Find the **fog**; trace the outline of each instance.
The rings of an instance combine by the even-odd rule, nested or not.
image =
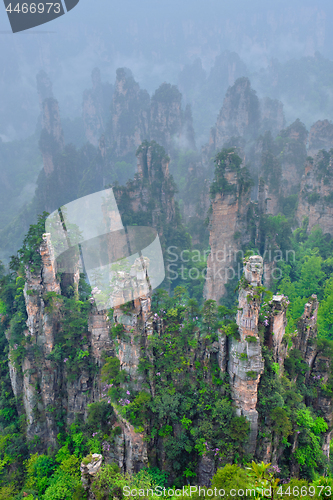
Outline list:
[[[268,2],[259,0],[251,2],[246,1],[228,2],[212,0],[153,1],[145,0],[140,2],[129,0],[115,3],[102,0],[95,2],[81,0],[75,9],[51,23],[17,34],[11,34],[9,22],[4,11],[0,20],[2,50],[0,58],[1,69],[0,82],[3,99],[1,106],[0,135],[6,140],[29,135],[39,113],[35,79],[39,69],[44,69],[53,81],[54,93],[60,104],[63,118],[80,116],[83,89],[90,87],[90,75],[93,68],[99,67],[104,81],[114,82],[116,68],[124,66],[131,68],[137,81],[151,93],[164,81],[177,84],[179,71],[199,57],[205,70],[208,74],[217,56],[225,50],[235,51],[248,67],[250,74],[268,67],[273,57],[283,63],[293,58],[312,56],[318,51],[324,57],[333,58],[333,36],[330,27],[333,11],[332,2],[291,1]]]
[[[0,55],[0,137],[4,143],[30,138],[30,163],[20,160],[22,175],[11,195],[12,202],[10,213],[4,215],[1,227],[8,223],[18,207],[32,198],[38,173],[43,167],[38,151],[38,141],[41,129],[41,111],[37,91],[36,76],[42,69],[48,74],[53,86],[53,95],[58,101],[66,142],[72,142],[74,120],[79,131],[81,124],[83,91],[92,87],[91,74],[94,68],[100,68],[102,82],[114,85],[117,68],[126,67],[131,70],[136,81],[152,95],[162,82],[178,85],[183,95],[183,106],[191,104],[197,144],[199,148],[208,142],[210,130],[215,123],[227,89],[237,77],[247,76],[258,96],[276,98],[283,102],[287,125],[297,118],[301,119],[308,129],[318,119],[333,119],[333,32],[332,28],[333,4],[329,1],[295,0],[289,1],[239,0],[232,2],[218,0],[141,0],[125,0],[118,2],[81,0],[74,9],[52,22],[24,32],[12,34],[4,7],[0,19],[0,37],[2,48]],[[11,177],[4,154],[0,164],[0,173],[3,179]],[[85,141],[82,137],[75,142],[78,147]],[[12,148],[23,151],[22,142]]]

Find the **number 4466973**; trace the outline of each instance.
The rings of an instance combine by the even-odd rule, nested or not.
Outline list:
[[[17,3],[13,9],[12,7],[12,3],[9,3],[8,8],[7,6],[6,11],[10,13],[14,12],[19,13],[29,13],[33,14],[38,13],[43,14],[44,12],[48,14],[52,11],[53,13],[58,14],[61,12],[61,3],[31,3],[30,5],[26,3],[21,4]]]
[[[282,488],[282,485],[278,488],[277,493],[279,495],[286,495],[296,497],[313,496],[317,493],[320,496],[325,498],[325,497],[331,496],[331,486],[324,486],[319,485],[313,486],[308,486],[310,487],[304,486],[300,487],[295,485],[291,490],[290,486]],[[316,491],[316,487],[318,491]]]

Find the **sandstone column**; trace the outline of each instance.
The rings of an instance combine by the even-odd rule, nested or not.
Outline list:
[[[263,260],[261,256],[251,256],[244,264],[244,274],[240,282],[239,299],[239,308],[236,320],[239,330],[240,340],[231,339],[229,357],[228,370],[230,377],[230,381],[232,397],[237,409],[238,415],[243,415],[250,421],[250,434],[248,448],[248,452],[252,453],[255,451],[258,428],[258,414],[256,409],[257,397],[257,393],[260,376],[263,373],[264,365],[258,331],[258,325],[261,295],[259,287],[260,286],[263,272]]]

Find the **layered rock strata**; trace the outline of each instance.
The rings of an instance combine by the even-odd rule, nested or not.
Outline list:
[[[307,227],[309,231],[315,226],[320,226],[324,233],[333,234],[333,199],[332,195],[333,189],[333,155],[325,151],[320,151],[314,159],[309,158],[305,167],[305,172],[302,178],[298,205],[296,217],[300,226],[305,218],[307,221]]]
[[[164,82],[156,91],[152,97],[150,115],[150,136],[151,140],[155,140],[169,151],[173,149],[175,145],[190,149],[195,149],[195,144],[191,110],[189,104],[183,113],[182,108],[182,96],[177,87]]]
[[[58,102],[52,98],[47,98],[42,102],[43,114],[42,126],[43,126],[39,143],[43,158],[44,170],[46,175],[50,175],[54,170],[54,159],[55,155],[62,151],[64,147],[64,137],[61,122]]]
[[[247,230],[247,216],[250,204],[250,191],[242,191],[240,179],[232,164],[232,155],[235,153],[229,153],[225,162],[224,178],[230,187],[228,190],[222,190],[216,193],[212,201],[212,213],[210,219],[210,235],[209,242],[211,250],[207,262],[207,271],[205,287],[205,298],[212,299],[218,302],[226,293],[226,285],[231,281],[241,277],[242,263],[242,245],[246,242],[249,237]]]
[[[323,440],[322,449],[328,460],[330,455],[330,445],[333,429],[333,402],[331,394],[326,389],[326,385],[329,380],[332,367],[332,354],[324,341],[323,345],[317,338],[317,318],[319,303],[316,295],[312,295],[308,302],[305,305],[303,314],[297,326],[297,334],[293,339],[294,347],[302,353],[302,357],[308,366],[309,369],[306,375],[306,384],[309,388],[313,388],[316,395],[313,402],[313,406],[318,410],[328,425],[328,429],[323,435]],[[294,463],[293,468],[293,473],[297,475],[299,468],[298,464]],[[297,436],[296,438],[295,447],[297,444]]]
[[[24,408],[27,420],[27,436],[29,440],[38,437],[53,447],[56,443],[56,437],[57,433],[53,414],[47,410],[56,406],[59,395],[57,384],[59,375],[47,358],[50,354],[54,346],[54,337],[59,321],[58,311],[60,306],[59,301],[55,300],[51,311],[47,306],[45,297],[47,293],[53,292],[60,297],[60,285],[56,278],[56,271],[54,265],[53,251],[48,235],[43,240],[40,250],[43,266],[40,273],[32,273],[27,269],[27,280],[24,290],[27,314],[27,328],[24,333],[27,345],[25,355],[22,362],[22,371],[13,366],[10,360],[10,369],[11,381],[15,396],[19,396],[19,391],[22,390]]]
[[[329,151],[333,146],[333,125],[331,121],[325,120],[319,120],[313,124],[309,131],[308,144],[308,156],[315,157],[320,150],[324,150]]]
[[[22,395],[24,411],[27,419],[27,440],[39,439],[40,450],[56,446],[57,440],[59,414],[65,413],[66,426],[70,426],[77,417],[85,420],[89,404],[100,401],[101,397],[101,382],[99,373],[93,375],[84,367],[75,378],[67,372],[65,362],[55,363],[52,356],[61,327],[61,314],[62,300],[60,283],[57,278],[57,270],[49,234],[45,234],[39,251],[42,259],[42,266],[40,272],[26,270],[27,278],[24,293],[27,315],[27,328],[24,333],[26,340],[26,350],[23,357],[21,370],[9,360],[11,381],[14,393],[18,400]],[[103,357],[117,355],[120,360],[120,368],[128,372],[133,387],[141,389],[141,380],[137,375],[137,368],[140,354],[141,342],[150,331],[150,297],[144,297],[134,300],[134,309],[130,312],[124,311],[119,307],[114,309],[114,322],[124,326],[124,335],[113,340],[110,336],[110,323],[106,311],[99,311],[93,306],[88,321],[88,333],[85,338],[86,343],[84,347],[97,365],[101,366]],[[111,451],[112,460],[117,462],[124,471],[138,471],[147,461],[143,436],[134,432],[133,427],[124,420],[120,420],[116,425],[121,426],[121,434],[117,438],[115,449]]]
[[[275,99],[271,99],[267,97],[260,101],[261,118],[260,131],[263,132],[270,131],[274,137],[275,136],[278,135],[281,130],[285,128],[285,120],[282,102]]]
[[[37,88],[39,100],[39,102],[41,113],[43,110],[43,104],[44,100],[51,98],[53,98],[52,82],[46,72],[42,70],[38,73],[36,78],[37,82]]]
[[[130,71],[125,68],[117,69],[117,75],[111,110],[111,127],[106,133],[106,139],[107,145],[117,157],[124,157],[135,152],[139,145],[145,140],[157,142],[169,151],[173,151],[176,146],[189,149],[195,149],[195,141],[191,109],[189,105],[182,109],[182,96],[176,86],[164,83],[156,90],[151,99],[146,91],[140,89],[139,85],[134,79]]]
[[[112,85],[102,83],[99,69],[95,68],[92,73],[92,82],[93,86],[92,89],[85,91],[83,97],[83,106],[82,104],[83,117],[86,139],[95,146],[98,146],[101,135],[105,132],[107,121],[109,117],[111,103],[112,101],[113,89]]]
[[[286,311],[289,303],[288,298],[283,295],[274,295],[270,303],[269,317],[268,321],[269,325],[265,337],[265,343],[271,350],[273,354],[273,358],[274,362],[279,364],[280,368],[280,373],[282,373],[285,359],[286,359],[288,347],[286,343],[283,341],[287,324]]]
[[[213,150],[220,149],[231,139],[239,136],[247,140],[255,138],[258,132],[260,124],[260,112],[259,101],[251,86],[249,78],[243,77],[236,80],[233,86],[228,89],[220,112],[215,127],[211,130],[210,144]]]
[[[85,458],[80,467],[81,477],[81,481],[85,491],[88,496],[88,500],[97,500],[91,489],[92,482],[94,481],[96,475],[102,466],[103,458],[102,454],[93,454]]]
[[[261,374],[263,373],[264,367],[258,330],[261,295],[260,289],[263,271],[263,261],[261,256],[252,256],[245,262],[244,271],[239,290],[239,300],[238,311],[236,321],[238,326],[240,339],[231,338],[229,349],[229,356],[228,371],[230,378],[230,383],[232,398],[237,409],[238,415],[243,415],[250,421],[250,430],[248,450],[251,453],[255,452],[258,429],[258,414],[256,408],[258,386]]]
[[[304,125],[298,120],[296,121],[283,131],[280,133],[283,139],[284,145],[281,155],[281,171],[280,190],[284,197],[294,194],[298,194],[301,180],[304,170],[304,165],[307,157],[306,146],[308,133]]]

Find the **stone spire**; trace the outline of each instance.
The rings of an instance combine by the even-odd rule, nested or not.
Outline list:
[[[249,258],[244,264],[244,273],[240,283],[238,312],[236,320],[238,326],[240,338],[239,340],[232,338],[229,350],[229,359],[228,370],[230,377],[230,382],[232,398],[237,408],[237,413],[246,417],[250,423],[250,434],[248,448],[249,453],[255,452],[258,427],[258,414],[256,409],[257,399],[257,394],[260,377],[264,369],[264,365],[258,331],[259,314],[260,310],[261,291],[260,289],[263,271],[263,260],[261,256],[256,255]]]

